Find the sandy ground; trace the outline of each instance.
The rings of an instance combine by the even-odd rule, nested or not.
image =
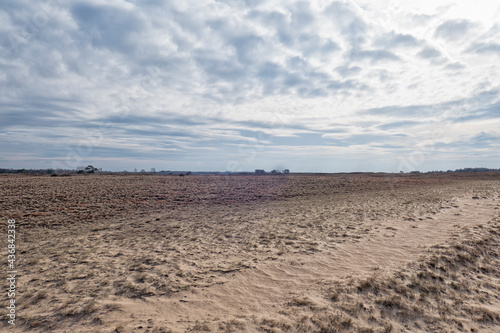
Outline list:
[[[314,302],[316,307],[327,307],[329,301],[324,297],[325,289],[336,280],[349,279],[353,277],[370,277],[374,271],[392,272],[410,262],[416,260],[431,247],[442,243],[465,227],[485,224],[496,216],[494,208],[500,206],[500,200],[488,199],[477,201],[470,198],[459,198],[456,202],[456,207],[426,218],[419,223],[402,224],[400,220],[389,220],[377,225],[376,232],[358,242],[345,242],[321,253],[301,256],[293,255],[284,255],[277,260],[256,265],[252,269],[240,274],[234,274],[226,283],[213,286],[201,291],[196,289],[179,293],[171,297],[149,298],[147,302],[127,299],[118,300],[126,315],[141,318],[162,318],[165,326],[175,327],[177,332],[183,332],[196,325],[210,327],[211,322],[230,321],[235,318],[265,321],[267,317],[278,322],[290,322],[287,314],[282,314],[278,309],[294,302]],[[258,331],[256,327],[245,329]],[[115,320],[120,321],[121,314]]]
[[[12,331],[97,332],[182,332],[191,331],[234,332],[400,332],[457,331],[498,332],[500,328],[499,216],[500,198],[500,176],[493,174],[467,175],[366,175],[212,176],[197,177],[149,176],[0,177],[0,181],[7,194],[0,202],[5,220],[15,217],[19,225],[18,257],[21,274],[18,280],[18,325],[12,329],[4,320],[3,327]]]

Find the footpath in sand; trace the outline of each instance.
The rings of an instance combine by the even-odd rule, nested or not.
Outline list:
[[[336,281],[367,277],[394,271],[419,258],[434,245],[442,244],[458,235],[465,229],[487,223],[499,214],[500,198],[473,198],[469,196],[457,199],[453,207],[442,210],[436,214],[422,216],[415,221],[409,220],[397,220],[377,221],[373,232],[357,240],[349,239],[343,243],[331,245],[329,249],[310,255],[284,255],[273,261],[258,263],[255,268],[229,274],[227,282],[204,288],[195,288],[174,294],[168,297],[150,297],[144,300],[124,298],[113,302],[120,305],[121,311],[113,313],[108,319],[131,329],[148,326],[148,319],[155,318],[155,323],[169,328],[172,332],[199,331],[217,329],[217,324],[238,320],[240,330],[249,331],[257,330],[250,324],[265,320],[286,321],[286,315],[282,311],[289,303],[312,302],[317,306],[326,305],[330,301],[325,298],[326,289]]]

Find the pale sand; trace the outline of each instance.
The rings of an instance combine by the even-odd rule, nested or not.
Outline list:
[[[280,313],[281,309],[297,298],[305,297],[317,306],[327,307],[329,302],[325,297],[325,289],[338,279],[360,278],[373,275],[374,271],[386,273],[393,271],[412,261],[416,260],[431,247],[445,242],[465,228],[485,224],[498,215],[499,199],[495,198],[475,200],[468,196],[456,199],[454,207],[442,211],[434,215],[423,216],[422,220],[415,222],[396,219],[377,223],[375,233],[356,242],[348,242],[332,245],[330,250],[310,255],[283,255],[276,261],[260,263],[250,270],[234,274],[223,284],[177,293],[169,297],[150,297],[146,301],[123,298],[112,302],[121,306],[122,312],[114,314],[112,321],[131,327],[147,326],[147,318],[155,318],[155,323],[168,327],[174,332],[184,332],[200,323],[210,329],[212,322],[230,321],[235,319],[243,323],[244,331],[253,332],[259,331],[256,327],[252,327],[251,322],[259,322],[267,317],[277,321],[289,322],[289,318]],[[494,311],[500,312],[500,307],[493,307]],[[490,330],[495,332],[499,327]],[[136,324],[130,325],[133,320]]]

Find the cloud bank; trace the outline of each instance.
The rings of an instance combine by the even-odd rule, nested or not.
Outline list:
[[[398,171],[409,166],[419,170],[450,169],[473,166],[499,167],[498,139],[500,135],[500,89],[498,81],[500,52],[500,13],[498,5],[482,13],[446,2],[422,2],[419,7],[393,1],[386,4],[363,1],[168,1],[73,1],[53,0],[41,3],[19,1],[0,5],[0,130],[0,166],[18,168],[75,167],[90,164],[112,170],[152,168],[177,170],[249,170],[284,166],[294,171],[334,172],[339,171]]]

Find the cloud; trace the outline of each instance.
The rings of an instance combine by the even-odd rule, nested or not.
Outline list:
[[[420,45],[420,42],[415,37],[410,34],[406,34],[398,33],[391,31],[390,33],[386,33],[381,36],[375,41],[375,45],[382,47],[391,49],[399,47],[407,48],[410,47],[415,47]]]
[[[363,111],[363,113],[369,115],[384,116],[388,116],[400,118],[417,119],[421,117],[425,117],[432,116],[435,111],[432,105],[416,105],[404,106],[390,106],[378,108],[373,108]]]
[[[257,56],[264,51],[264,41],[258,36],[251,34],[246,35],[237,36],[230,40],[230,44],[235,48],[236,52],[237,59],[240,64],[245,65],[253,64]]]
[[[416,26],[420,26],[428,24],[438,16],[437,14],[413,13],[415,12],[409,14],[409,18],[411,23]]]
[[[440,38],[450,41],[454,41],[458,40],[463,39],[469,34],[471,29],[475,26],[471,21],[462,19],[460,20],[449,20],[444,22],[437,27],[435,31],[434,36]]]
[[[451,121],[457,123],[464,123],[472,121],[481,120],[495,120],[500,118],[500,102],[496,102],[488,105],[484,105],[480,104],[473,109],[473,111],[469,111],[464,114],[462,113],[450,118]]]
[[[268,12],[254,10],[249,12],[248,17],[253,20],[257,21],[271,29],[277,38],[279,42],[289,47],[293,46],[294,38],[294,34],[292,33],[289,16],[284,13],[276,11],[266,11]]]
[[[297,1],[290,6],[291,18],[291,25],[303,28],[311,25],[315,20],[315,16],[308,1]]]
[[[379,108],[370,108],[362,111],[362,114],[392,119],[407,119],[405,120],[397,120],[395,124],[408,124],[424,120],[429,121],[432,119],[444,122],[466,122],[473,119],[479,119],[496,118],[500,117],[500,90],[496,89],[485,89],[481,84],[472,97],[467,97],[449,101],[433,104],[396,105]]]
[[[478,42],[479,43],[475,43],[469,47],[468,51],[471,52],[479,54],[483,54],[488,55],[486,54],[500,55],[500,43],[492,42],[488,43]]]
[[[454,63],[450,63],[445,66],[445,69],[453,71],[458,71],[466,68],[467,66],[466,64],[459,62],[452,62]]]
[[[77,107],[80,101],[76,100],[62,98],[58,99],[52,98],[48,99],[40,96],[26,98],[21,105],[17,103],[0,102],[0,107],[2,118],[0,125],[0,129],[4,130],[21,128],[22,129],[44,127],[48,128],[86,127],[86,123],[82,121],[82,116],[81,111]]]
[[[343,37],[346,43],[347,43],[353,47],[360,47],[367,42],[367,37],[366,33],[368,28],[366,23],[362,16],[361,11],[354,2],[340,1],[334,1],[324,9],[324,14],[333,25],[340,33]]]
[[[339,45],[330,39],[319,38],[318,36],[312,36],[304,35],[301,39],[302,44],[304,48],[303,54],[308,57],[312,56],[327,57],[333,53],[341,49]]]
[[[417,55],[422,58],[425,59],[433,59],[442,57],[442,53],[438,50],[435,48],[427,46],[428,47],[423,48]]]
[[[416,125],[420,125],[424,122],[420,121],[409,120],[406,120],[402,121],[391,121],[383,123],[379,125],[376,127],[382,130],[401,129],[411,127]]]
[[[493,145],[498,146],[500,143],[500,133],[496,132],[488,132],[488,133],[484,131],[480,133],[471,138],[471,141],[475,143],[482,143],[488,146]]]
[[[145,30],[145,23],[140,19],[135,11],[131,8],[127,9],[120,6],[94,5],[86,2],[77,2],[72,4],[70,11],[71,14],[78,24],[80,30],[85,32],[85,36],[94,47],[99,48],[108,48],[122,53],[126,53],[134,50],[136,43],[135,39]]]
[[[383,61],[400,61],[399,57],[393,53],[389,51],[381,49],[375,50],[359,50],[353,49],[349,54],[349,58],[353,60],[369,60],[371,64],[376,64]]]
[[[353,66],[351,67],[347,65],[343,65],[336,68],[335,70],[343,77],[353,76],[359,74],[362,70],[362,68],[358,66]]]
[[[229,160],[239,159],[241,165],[253,169],[268,158],[280,157],[305,168],[314,164],[295,158],[311,155],[308,161],[318,161],[316,170],[331,171],[321,165],[333,165],[332,158],[320,152],[325,149],[336,156],[350,156],[344,166],[355,168],[364,155],[359,152],[373,151],[375,156],[392,156],[404,148],[409,137],[420,140],[428,127],[460,126],[468,139],[481,132],[492,134],[497,125],[499,96],[493,79],[500,74],[495,55],[500,54],[498,25],[482,32],[486,24],[466,14],[456,19],[444,10],[421,11],[402,4],[397,8],[359,1],[249,1],[120,1],[32,2],[21,0],[0,4],[0,138],[7,144],[2,147],[3,167],[36,167],[38,162],[49,168],[53,160],[62,162],[84,142],[92,141],[92,147],[81,156],[82,161],[95,158],[105,167],[121,170],[132,167],[122,165],[143,159],[155,164],[149,167],[184,168],[195,160],[200,169],[225,169]],[[253,162],[237,152],[240,142],[262,143],[263,148]],[[462,142],[448,133],[447,142]],[[426,61],[439,66],[425,66]],[[271,119],[286,119],[282,123]]]

